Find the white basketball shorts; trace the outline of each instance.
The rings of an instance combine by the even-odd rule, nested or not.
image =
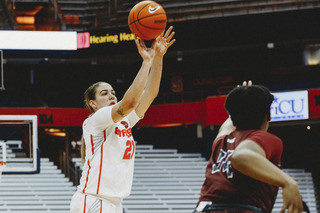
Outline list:
[[[72,199],[70,206],[70,213],[123,213],[123,211],[121,203],[119,204],[115,204],[109,201],[105,200],[98,199],[92,196],[81,193],[77,191],[73,196]]]

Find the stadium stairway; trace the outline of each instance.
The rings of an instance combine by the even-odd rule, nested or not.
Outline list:
[[[303,169],[283,169],[286,173],[296,180],[299,186],[300,192],[304,201],[308,207],[311,213],[317,213],[317,206],[314,187],[313,179],[312,178],[312,174],[309,172],[307,172]],[[280,187],[278,194],[273,210],[273,213],[280,212],[282,205],[282,190]]]
[[[197,202],[202,183],[203,183],[205,176],[206,159],[201,156],[201,154],[193,153],[177,153],[177,150],[173,149],[155,149],[150,145],[139,145],[136,150],[135,170],[131,195],[122,202],[126,213],[142,213],[146,212],[161,213],[182,213],[192,212]]]
[[[0,212],[21,213],[35,213],[39,212],[54,213],[69,213],[70,209],[70,201],[75,190],[73,183],[69,181],[61,171],[47,158],[41,158],[41,170],[39,174],[6,174],[2,175],[2,180],[0,186]]]
[[[201,187],[205,177],[205,168],[207,164],[207,160],[197,153],[179,153],[174,149],[154,149],[152,145],[136,145],[136,151],[135,170],[131,195],[123,200],[123,206],[126,213],[192,213],[198,200]],[[302,169],[284,169],[284,171],[293,177],[298,183],[304,200],[312,213],[317,213],[313,181],[311,173],[306,172]],[[273,211],[275,213],[280,211],[282,204],[282,190],[280,189],[278,195]],[[77,166],[81,166],[81,159],[73,159]]]
[[[204,180],[204,173],[207,162],[200,154],[194,153],[179,153],[174,149],[154,149],[152,145],[137,145],[136,150],[136,155],[134,177],[131,195],[123,200],[123,206],[126,213],[191,213],[193,210],[198,199],[201,186]],[[39,212],[54,213],[69,213],[69,205],[73,194],[76,188],[55,165],[46,158],[41,158],[41,170],[40,174],[8,174],[2,175],[2,182],[0,186],[0,213],[4,212],[17,213],[35,213]],[[301,190],[303,198],[312,213],[317,213],[316,206],[313,183],[311,173],[306,172],[302,169],[285,169],[284,171],[296,179]],[[279,212],[282,204],[282,194],[280,189],[273,212]],[[74,158],[75,166],[81,166],[81,158]]]

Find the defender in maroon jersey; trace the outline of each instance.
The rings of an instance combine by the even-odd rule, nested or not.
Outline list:
[[[212,147],[212,153],[206,168],[206,178],[202,187],[198,203],[195,212],[244,213],[254,212],[265,213],[271,212],[278,192],[278,187],[283,187],[283,206],[281,212],[283,212],[287,209],[289,213],[298,213],[302,212],[302,201],[298,186],[295,180],[294,180],[280,169],[280,163],[283,147],[281,139],[274,135],[267,132],[269,126],[270,114],[270,107],[274,99],[267,88],[258,85],[254,85],[249,81],[231,91],[226,100],[225,107],[230,116],[221,127]]]

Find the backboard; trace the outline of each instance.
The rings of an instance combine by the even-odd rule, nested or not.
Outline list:
[[[5,152],[6,154],[6,166],[3,171],[2,174],[15,173],[24,173],[22,174],[31,173],[40,173],[40,152],[38,148],[38,134],[37,115],[0,115],[0,142],[5,143],[5,151],[0,151],[1,160]]]

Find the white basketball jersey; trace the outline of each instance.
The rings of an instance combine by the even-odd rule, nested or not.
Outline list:
[[[132,134],[131,129],[140,119],[134,110],[120,121],[116,123],[113,122],[111,115],[112,106],[101,108],[83,122],[83,134],[86,145],[86,156],[82,174],[78,188],[78,191],[105,199],[117,202],[121,202],[123,198],[129,195],[131,191],[134,167],[135,147],[134,140]]]

